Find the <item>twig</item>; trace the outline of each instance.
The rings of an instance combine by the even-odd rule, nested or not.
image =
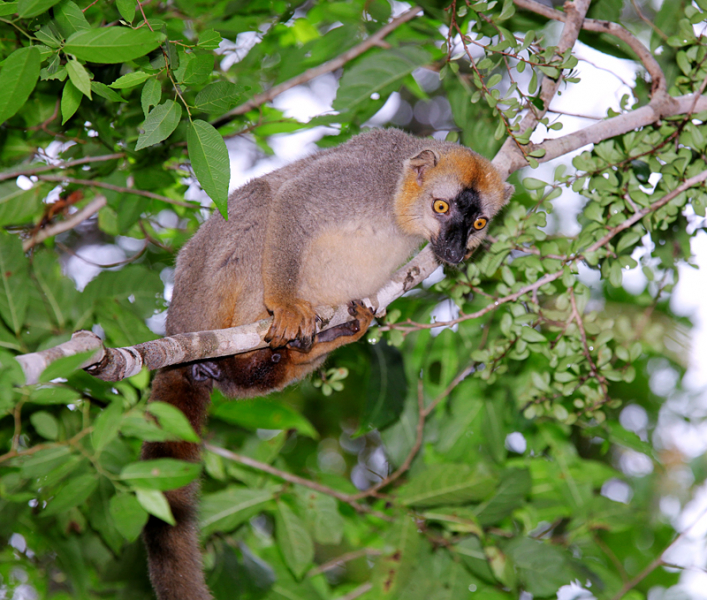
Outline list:
[[[416,438],[414,443],[406,458],[401,465],[396,471],[373,486],[357,494],[350,496],[354,499],[358,500],[372,495],[382,488],[396,480],[409,469],[411,464],[422,445],[424,434],[424,427],[426,415],[425,412],[422,380],[418,380],[418,421],[416,429]]]
[[[334,568],[346,562],[348,562],[364,556],[376,556],[381,554],[380,550],[372,548],[366,548],[354,551],[343,554],[339,556],[313,568],[307,573],[307,577],[311,578]]]
[[[175,205],[185,207],[192,207],[199,206],[192,203],[184,202],[151,192],[137,189],[119,186],[101,181],[84,179],[80,179],[59,175],[37,175],[39,180],[51,182],[68,183],[93,187],[97,187],[123,193],[137,195]]]
[[[373,586],[371,582],[366,582],[348,593],[334,600],[354,600],[358,598],[366,593],[371,590]]]
[[[274,99],[278,95],[296,86],[307,82],[323,74],[334,71],[378,44],[390,33],[404,23],[414,18],[422,9],[416,6],[403,13],[365,40],[339,56],[316,67],[312,68],[297,76],[271,88],[265,92],[256,95],[248,101],[231,110],[211,123],[218,128],[235,117]]]
[[[86,157],[53,165],[49,164],[27,168],[19,168],[0,173],[0,181],[16,178],[22,175],[28,176],[47,171],[61,169],[65,169],[80,165],[117,159],[125,157],[125,153],[114,153],[114,154]]]
[[[61,442],[55,442],[43,444],[38,444],[24,450],[20,450],[14,449],[0,456],[0,464],[13,458],[22,456],[22,457],[32,455],[43,450],[73,445],[82,438],[93,431],[93,427],[92,426],[82,430],[68,440]]]
[[[222,457],[239,463],[274,476],[294,484],[300,485],[316,491],[333,497],[343,502],[348,504],[359,513],[369,513],[387,521],[394,521],[391,517],[372,509],[365,505],[358,503],[354,495],[347,494],[315,482],[278,469],[266,463],[261,462],[246,456],[235,453],[223,448],[208,443],[204,443],[204,448]]]
[[[598,33],[606,33],[621,40],[631,48],[644,66],[651,77],[653,85],[653,93],[666,90],[666,79],[659,64],[647,48],[629,31],[620,25],[608,21],[592,19],[583,19],[581,29]],[[568,19],[575,18],[567,13],[557,10],[533,0],[514,0],[515,5],[550,19],[566,23]]]
[[[664,41],[668,41],[668,36],[661,30],[657,27],[653,21],[649,19],[643,14],[635,0],[631,0],[634,9],[641,20],[642,20],[653,29],[658,36]]]
[[[443,322],[427,323],[419,323],[409,320],[401,324],[396,323],[383,326],[379,330],[384,331],[395,329],[405,331],[408,325],[410,330],[431,329],[444,326],[450,327],[468,320],[478,318],[497,309],[500,305],[514,301],[526,294],[537,290],[546,284],[559,279],[564,272],[560,270],[556,272],[547,274],[532,284],[528,285],[513,293],[495,300],[485,307],[475,312],[461,315],[455,319]],[[581,252],[577,253],[572,259],[565,257],[557,257],[566,262],[575,262],[584,258],[587,253],[594,252],[603,246],[621,232],[630,227],[647,215],[654,212],[691,187],[707,180],[707,169],[697,175],[686,180],[676,188],[649,206],[644,208],[630,217],[625,221],[610,230],[600,239]]]
[[[23,249],[25,252],[46,239],[74,228],[82,222],[89,218],[105,206],[107,202],[105,196],[98,196],[83,208],[62,221],[53,225],[40,230],[33,236],[23,242]]]
[[[572,320],[576,323],[579,331],[583,349],[583,353],[590,367],[590,373],[599,383],[606,402],[609,400],[608,391],[608,386],[605,377],[600,374],[591,355],[587,340],[586,332],[584,326],[583,321],[578,309],[574,292],[574,288],[569,287]]]

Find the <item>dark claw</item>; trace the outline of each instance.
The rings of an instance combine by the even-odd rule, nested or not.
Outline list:
[[[221,372],[216,363],[209,361],[192,364],[192,376],[195,381],[205,381],[211,378],[217,381],[221,380]]]
[[[314,340],[314,338],[310,336],[300,337],[287,343],[287,347],[296,350],[303,352],[308,352],[312,347]]]

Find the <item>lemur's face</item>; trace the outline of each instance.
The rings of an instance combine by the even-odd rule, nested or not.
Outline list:
[[[490,217],[486,215],[478,194],[473,188],[465,188],[452,197],[442,197],[432,193],[430,209],[432,218],[436,220],[438,224],[436,232],[430,239],[431,246],[435,254],[440,261],[451,264],[458,264],[463,260],[469,249],[478,245],[488,224]]]

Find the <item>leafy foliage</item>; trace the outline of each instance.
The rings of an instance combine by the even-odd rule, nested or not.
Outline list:
[[[459,141],[490,157],[511,137],[534,168],[545,156],[521,124],[527,111],[545,111],[541,83],[563,75],[563,90],[582,84],[579,57],[552,47],[544,31],[545,18],[501,2],[423,3],[425,12],[396,21],[383,42],[352,52],[393,18],[387,0],[157,3],[21,0],[0,3],[0,449],[0,586],[10,594],[27,583],[43,598],[151,598],[139,534],[150,514],[174,522],[163,492],[202,479],[201,525],[208,582],[217,598],[278,599],[388,598],[423,599],[555,597],[558,588],[575,582],[597,598],[645,598],[677,583],[679,575],[658,561],[677,533],[659,504],[664,497],[687,501],[707,476],[702,458],[689,462],[657,437],[665,396],[687,398],[685,336],[690,323],[672,310],[669,297],[679,277],[678,264],[692,261],[691,241],[703,227],[707,197],[704,184],[679,187],[707,170],[707,113],[679,115],[600,141],[553,171],[529,170],[473,261],[396,303],[364,343],[342,348],[319,376],[267,399],[234,403],[214,393],[203,466],[173,460],[139,461],[141,442],[197,439],[182,413],[163,403],[148,404],[149,372],[109,385],[80,370],[85,355],[54,362],[38,385],[27,386],[14,355],[54,347],[79,329],[94,329],[111,346],[130,345],[158,337],[177,251],[205,218],[206,194],[225,215],[232,140],[252,139],[259,158],[271,155],[280,136],[319,128],[321,148],[343,142],[398,102],[397,112],[383,123]],[[665,2],[656,15],[648,2],[635,3],[652,28],[622,0],[596,0],[588,16],[618,21],[649,39],[673,97],[703,91],[707,75],[706,2]],[[324,64],[347,51],[331,113],[297,119],[258,95]],[[632,50],[605,34],[582,32],[581,40],[598,51],[635,61]],[[560,196],[583,198],[574,233],[556,227]],[[566,116],[541,112],[537,132],[561,131]],[[648,283],[640,293],[623,288],[625,272],[640,269]],[[632,92],[644,104],[652,91],[640,72]],[[607,117],[630,113],[628,96]],[[643,466],[631,471],[625,457]]]

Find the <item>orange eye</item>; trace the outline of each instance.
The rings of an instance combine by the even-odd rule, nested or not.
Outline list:
[[[442,200],[436,200],[433,205],[433,208],[436,213],[443,214],[448,212],[449,210],[449,205],[446,201]]]
[[[473,225],[476,230],[480,230],[484,228],[485,227],[487,223],[487,219],[482,217],[478,217],[474,222]]]

